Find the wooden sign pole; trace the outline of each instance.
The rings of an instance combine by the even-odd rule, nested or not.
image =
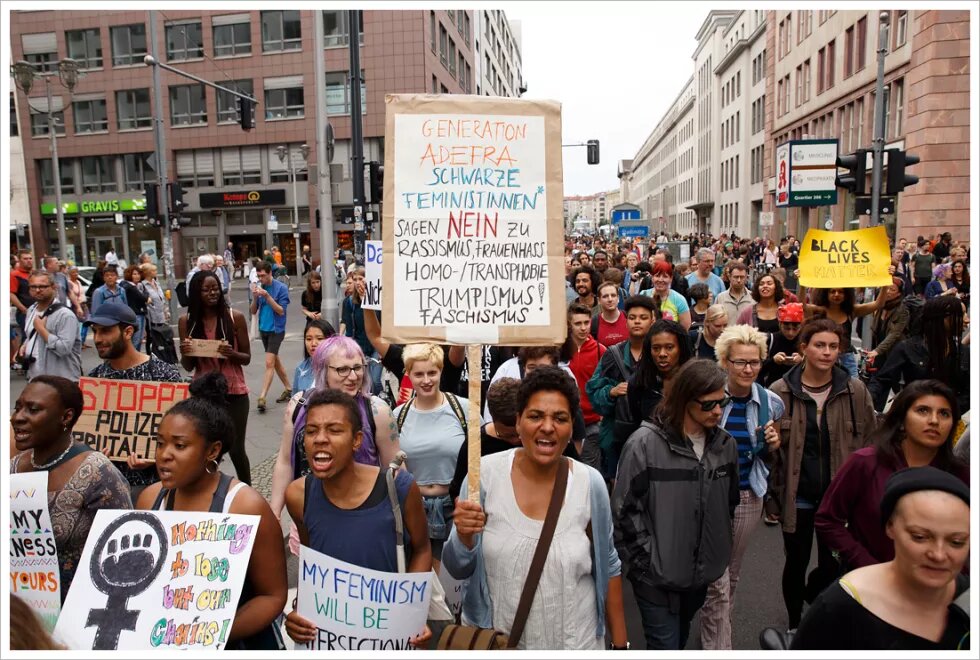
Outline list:
[[[469,386],[468,397],[469,401],[468,440],[468,499],[472,502],[480,502],[480,490],[481,432],[480,424],[482,367],[482,346],[478,344],[469,344],[467,348],[467,356],[469,380]]]

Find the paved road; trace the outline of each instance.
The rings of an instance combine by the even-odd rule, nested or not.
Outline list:
[[[761,525],[750,541],[743,564],[733,619],[733,644],[735,649],[758,650],[758,633],[765,626],[773,625],[785,629],[787,623],[781,595],[780,580],[783,563],[782,539],[778,528]],[[280,441],[285,404],[274,403],[281,390],[281,383],[275,378],[268,397],[267,412],[260,415],[253,407],[261,386],[264,368],[261,342],[257,340],[252,343],[252,363],[243,369],[252,395],[252,411],[248,419],[247,449],[251,464],[253,485],[267,497],[271,487],[271,472]],[[291,290],[291,303],[287,311],[287,329],[280,355],[291,381],[293,369],[303,357],[302,334],[304,321],[299,302],[301,290],[294,285]],[[629,638],[634,649],[644,649],[642,629],[629,585],[625,585],[625,597]],[[244,280],[238,280],[232,285],[232,307],[247,315],[247,296]],[[88,343],[90,347],[82,352],[83,371],[87,373],[100,362],[89,338]],[[11,382],[11,406],[26,383],[21,376],[13,376]],[[697,619],[695,619],[687,649],[700,649]],[[290,587],[296,584],[296,559],[289,560]],[[221,468],[234,475],[234,469],[227,457]],[[284,533],[288,526],[288,513],[283,512]]]

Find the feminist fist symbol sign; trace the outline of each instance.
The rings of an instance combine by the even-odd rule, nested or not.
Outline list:
[[[95,544],[89,567],[93,585],[101,592],[107,595],[105,607],[90,609],[85,627],[97,627],[92,650],[116,650],[122,630],[134,631],[140,611],[127,609],[128,599],[146,590],[162,570],[167,553],[167,539],[165,530],[157,517],[151,514],[142,512],[133,512],[124,515],[112,522],[102,533]],[[119,529],[128,523],[137,523],[121,533]]]

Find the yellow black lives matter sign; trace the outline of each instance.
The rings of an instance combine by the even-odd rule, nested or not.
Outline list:
[[[809,229],[802,243],[799,257],[800,285],[812,288],[843,288],[888,286],[893,282],[889,270],[891,259],[888,237],[884,227],[879,226],[853,231],[829,231]]]

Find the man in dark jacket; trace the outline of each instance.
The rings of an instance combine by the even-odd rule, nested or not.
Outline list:
[[[621,457],[612,499],[615,544],[634,592],[643,623],[647,649],[684,649],[693,617],[704,602],[708,585],[724,575],[731,557],[733,538],[732,518],[740,499],[737,448],[734,439],[720,426],[723,410],[730,400],[725,391],[727,374],[711,360],[691,360],[679,370],[654,422],[647,421],[629,438]]]

